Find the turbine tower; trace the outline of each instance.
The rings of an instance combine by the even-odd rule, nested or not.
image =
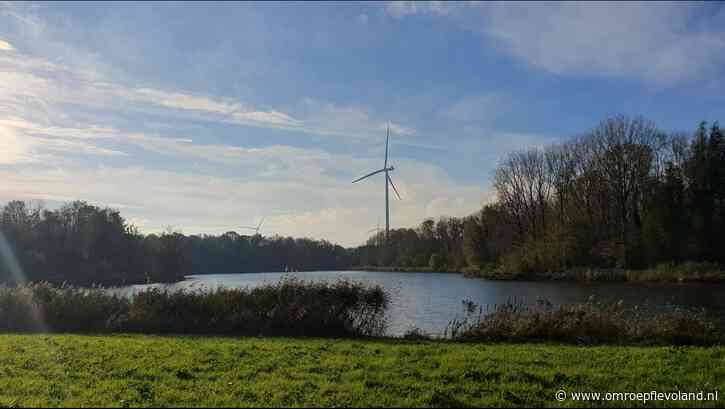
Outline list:
[[[400,195],[391,178],[389,173],[394,170],[394,166],[388,166],[388,157],[389,135],[389,124],[386,128],[386,141],[384,167],[383,168],[370,173],[355,180],[351,183],[355,183],[379,173],[385,173],[385,214],[386,218],[385,239],[387,244],[389,233],[389,229],[390,225],[389,220],[390,216],[389,207],[389,186],[392,186],[398,198],[401,199]]]

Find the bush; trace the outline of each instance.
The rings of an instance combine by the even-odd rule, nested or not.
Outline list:
[[[432,340],[432,337],[424,331],[418,327],[414,327],[407,331],[403,334],[402,339],[413,341],[425,341]]]
[[[220,289],[202,292],[172,291],[156,288],[145,290],[129,298],[121,297],[101,288],[81,289],[66,286],[56,287],[46,283],[4,288],[0,289],[0,332],[122,332],[159,334],[171,333],[235,335],[343,336],[381,336],[385,327],[384,313],[388,303],[388,296],[380,286],[370,287],[347,281],[339,281],[332,284],[307,282],[290,279],[278,283],[250,289]]]
[[[446,331],[453,338],[466,341],[512,342],[544,341],[583,344],[640,344],[681,345],[710,345],[722,343],[723,335],[720,329],[701,312],[675,310],[666,312],[646,312],[638,308],[626,309],[621,302],[614,304],[607,304],[592,302],[555,307],[547,301],[541,301],[537,306],[531,307],[511,302],[495,307],[491,313],[484,314],[480,307],[478,316],[471,319],[471,315],[462,320],[453,320]],[[469,313],[477,310],[469,307]]]

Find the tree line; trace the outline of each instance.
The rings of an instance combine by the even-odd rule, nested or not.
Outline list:
[[[614,116],[604,120],[592,129],[566,141],[545,147],[533,147],[508,153],[498,164],[492,177],[497,200],[468,217],[424,221],[417,229],[393,229],[387,246],[380,245],[382,237],[375,235],[354,252],[359,265],[426,266],[437,270],[493,270],[519,274],[560,271],[576,267],[591,267],[641,269],[664,263],[681,263],[688,260],[725,264],[725,250],[721,236],[725,229],[725,142],[717,121],[709,127],[701,122],[693,134],[661,131],[653,122],[641,117]]]
[[[56,210],[46,209],[38,203],[11,201],[0,209],[0,282],[34,281],[67,282],[75,284],[94,284],[115,285],[127,283],[170,282],[180,280],[187,274],[226,273],[296,270],[324,270],[345,268],[351,264],[348,250],[325,241],[274,236],[270,237],[241,235],[235,232],[228,232],[221,235],[185,235],[170,229],[160,234],[141,234],[138,229],[123,218],[118,210],[99,207],[80,200],[68,203]]]
[[[465,257],[463,244],[465,223],[468,218],[442,217],[436,221],[432,219],[426,219],[416,228],[391,229],[386,243],[385,232],[378,232],[367,240],[366,244],[352,250],[353,262],[355,266],[364,267],[401,267],[405,268],[428,267],[433,270],[440,271],[444,270],[459,271],[468,265]]]

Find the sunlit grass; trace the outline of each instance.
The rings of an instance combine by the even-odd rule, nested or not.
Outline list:
[[[725,348],[673,347],[584,347],[541,345],[492,345],[426,341],[422,342],[264,338],[218,338],[131,336],[0,335],[0,406],[134,406],[242,406],[309,406],[322,407],[345,406],[476,406],[578,406],[571,402],[557,402],[553,395],[560,389],[571,391],[700,391],[725,390]],[[660,402],[649,406],[691,406],[693,402]],[[700,404],[709,407],[723,406],[721,401]],[[618,402],[609,406],[630,406],[633,402]],[[584,406],[607,406],[598,401]]]

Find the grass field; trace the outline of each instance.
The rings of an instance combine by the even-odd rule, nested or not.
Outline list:
[[[218,338],[138,336],[0,335],[0,406],[133,406],[434,406],[439,407],[462,406],[579,406],[583,402],[557,401],[554,394],[561,389],[571,392],[717,391],[725,396],[725,348],[667,347],[577,347],[572,346],[471,344],[425,341],[297,339],[283,338]],[[723,407],[725,403],[721,395],[719,402],[650,402],[649,406],[698,406]],[[585,402],[583,406],[643,406],[637,402]]]

